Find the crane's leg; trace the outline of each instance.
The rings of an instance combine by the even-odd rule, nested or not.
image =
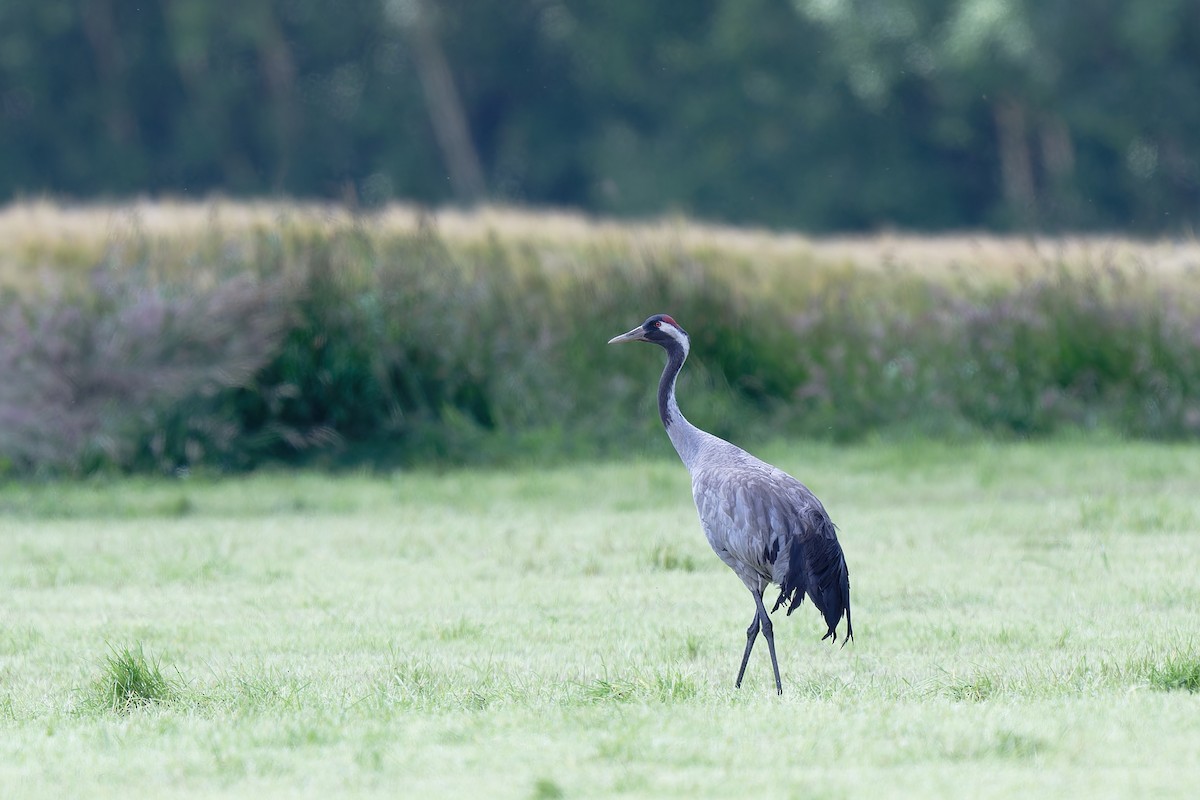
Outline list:
[[[767,641],[778,695],[782,695],[782,688],[773,635],[773,625],[763,604],[761,592],[754,594],[757,607],[757,612],[761,621],[762,632]]]
[[[778,694],[782,695],[782,687],[773,636],[773,626],[762,600],[762,588],[757,590],[750,588],[756,604],[755,616],[747,630],[747,642],[734,688],[740,688],[751,651],[760,629],[767,640]]]
[[[735,685],[735,688],[740,688],[752,648],[760,629],[760,617],[757,609],[753,619],[747,630],[747,642]]]

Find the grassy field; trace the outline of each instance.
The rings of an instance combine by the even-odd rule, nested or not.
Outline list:
[[[335,797],[797,797],[1190,797],[1200,782],[1200,579],[1200,460],[1189,446],[1058,440],[1037,444],[868,443],[851,447],[780,443],[762,452],[816,489],[837,521],[852,571],[857,641],[840,650],[821,644],[818,615],[808,604],[776,625],[786,694],[775,696],[765,649],[755,653],[741,691],[731,686],[752,608],[738,581],[708,550],[691,507],[686,472],[672,459],[524,471],[403,472],[387,475],[259,474],[238,478],[135,479],[72,483],[11,483],[0,488],[0,782],[6,797]]]

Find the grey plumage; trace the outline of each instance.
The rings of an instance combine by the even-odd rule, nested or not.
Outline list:
[[[608,342],[644,341],[664,347],[668,357],[658,391],[660,417],[674,447],[691,474],[693,496],[704,532],[715,553],[734,571],[754,597],[756,607],[736,683],[740,687],[749,656],[760,629],[767,640],[778,693],[782,692],[771,621],[761,598],[769,583],[777,584],[781,589],[772,611],[784,606],[789,616],[807,595],[821,612],[828,628],[824,637],[837,641],[836,629],[844,612],[846,620],[845,642],[853,639],[848,570],[833,524],[820,501],[798,480],[730,443],[695,427],[680,412],[675,395],[675,381],[691,347],[688,335],[670,316],[660,314],[649,317],[642,325]]]

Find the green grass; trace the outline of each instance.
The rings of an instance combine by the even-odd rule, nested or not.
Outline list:
[[[106,657],[100,675],[79,708],[102,711],[127,712],[142,706],[170,701],[176,692],[171,680],[163,675],[158,661],[146,655],[139,643],[135,650],[125,646],[119,650],[114,647]]]
[[[741,691],[732,686],[752,608],[738,580],[708,551],[691,506],[687,473],[671,459],[530,470],[365,474],[263,473],[237,478],[109,479],[78,483],[10,483],[0,488],[0,776],[5,797],[247,797],[860,797],[864,795],[942,797],[1189,797],[1200,782],[1200,641],[1195,620],[1200,601],[1200,460],[1195,447],[1060,439],[1036,444],[877,442],[848,447],[780,442],[761,453],[811,484],[835,517],[852,569],[857,641],[840,650],[819,642],[823,627],[811,605],[775,622],[786,694],[775,697],[765,647],[754,653]]]

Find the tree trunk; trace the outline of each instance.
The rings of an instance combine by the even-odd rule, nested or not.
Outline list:
[[[471,139],[462,106],[448,63],[425,10],[418,2],[416,11],[407,29],[413,45],[417,68],[433,129],[444,159],[454,193],[459,202],[470,205],[480,202],[485,197],[486,188],[480,161]]]
[[[998,139],[1003,194],[1006,203],[1015,220],[1024,226],[1033,223],[1037,215],[1037,200],[1025,110],[1019,101],[1010,97],[999,100],[993,107]]]
[[[84,33],[92,49],[103,98],[103,115],[106,131],[111,141],[121,144],[136,143],[138,136],[137,126],[126,99],[123,75],[126,69],[126,61],[114,19],[110,0],[94,0],[83,6],[82,20]]]
[[[274,16],[273,10],[268,7],[264,35],[258,44],[258,55],[268,92],[271,99],[275,146],[273,155],[272,186],[275,191],[283,191],[292,160],[293,144],[297,137],[298,120],[295,105],[295,83],[296,69],[291,49],[278,20]]]

